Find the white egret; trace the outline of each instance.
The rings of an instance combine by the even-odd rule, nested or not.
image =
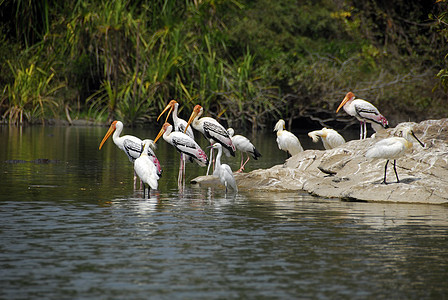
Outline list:
[[[140,179],[143,183],[143,198],[145,198],[145,188],[147,183],[149,187],[148,190],[148,199],[149,195],[151,189],[158,189],[158,181],[159,177],[157,174],[157,170],[155,166],[148,155],[148,148],[153,144],[152,140],[147,139],[143,141],[144,149],[139,157],[135,160],[134,164],[134,168],[135,172]]]
[[[341,145],[345,143],[345,139],[335,130],[326,128],[325,127],[320,130],[313,131],[308,133],[308,136],[312,139],[314,143],[316,143],[321,139],[325,149],[327,150],[332,149]]]
[[[219,177],[221,183],[225,186],[225,191],[227,195],[228,187],[229,186],[233,189],[235,193],[239,191],[238,190],[236,182],[231,169],[229,165],[225,164],[221,164],[222,149],[222,145],[219,143],[214,143],[211,147],[218,150],[215,161],[215,169],[213,173],[213,175]]]
[[[366,122],[373,124],[377,124],[383,126],[381,127],[387,128],[388,124],[387,120],[379,111],[374,105],[369,102],[362,99],[355,99],[355,95],[351,92],[348,92],[343,100],[340,104],[336,111],[337,112],[343,107],[346,113],[357,118],[360,122],[360,139],[364,139],[367,137],[367,133]],[[372,127],[376,130],[377,131],[376,127]]]
[[[400,183],[398,176],[396,168],[396,160],[405,154],[406,150],[412,148],[414,138],[423,147],[425,146],[415,135],[411,127],[407,127],[402,130],[402,137],[392,137],[384,139],[378,142],[368,149],[366,153],[366,158],[376,159],[380,158],[387,159],[384,171],[384,178],[382,183],[387,184],[386,179],[387,166],[389,162],[392,158],[394,161],[393,165],[395,174],[397,179],[397,183]]]
[[[276,139],[279,149],[287,152],[288,154],[292,156],[297,154],[303,151],[303,149],[299,140],[295,135],[285,129],[285,121],[281,118],[276,124],[273,130],[277,132],[277,139]]]
[[[228,128],[227,131],[228,132],[233,144],[234,144],[235,148],[241,152],[241,164],[240,169],[236,172],[242,172],[244,169],[244,167],[250,159],[249,153],[256,161],[261,155],[259,152],[251,142],[249,139],[241,135],[234,135],[234,129],[232,128]],[[247,156],[247,160],[243,163],[244,152]]]

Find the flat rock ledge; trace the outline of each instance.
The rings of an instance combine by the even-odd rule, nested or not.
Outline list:
[[[439,120],[429,120],[418,123],[406,122],[378,134],[373,138],[369,138],[365,140],[354,140],[332,150],[307,150],[290,158],[282,165],[277,165],[268,169],[260,169],[247,173],[234,173],[240,191],[248,190],[279,192],[280,191],[305,191],[313,195],[331,198],[339,198],[350,201],[363,201],[435,204],[448,204],[448,118]],[[415,141],[414,147],[402,157],[397,160],[397,171],[401,182],[397,183],[392,164],[388,164],[387,180],[388,184],[382,184],[386,160],[382,159],[370,160],[365,157],[366,150],[380,140],[388,137],[397,135],[401,127],[412,125],[416,135],[425,145],[424,149]],[[190,182],[202,186],[211,186],[219,184],[219,180],[212,176],[200,176]]]

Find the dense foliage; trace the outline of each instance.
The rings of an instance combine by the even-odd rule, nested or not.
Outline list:
[[[270,126],[281,116],[291,124],[296,120],[319,122],[323,125],[334,125],[353,121],[343,114],[335,115],[335,109],[348,90],[374,103],[394,123],[405,120],[446,117],[448,112],[447,94],[448,74],[446,65],[447,5],[444,1],[415,1],[282,0],[278,1],[262,0],[166,0],[114,1],[0,0],[0,50],[3,54],[0,58],[0,115],[2,121],[12,123],[39,122],[52,118],[89,118],[104,123],[116,118],[130,124],[152,122],[171,98],[181,102],[182,114],[186,119],[195,103],[203,105],[209,115],[225,119],[230,126],[260,128]]]

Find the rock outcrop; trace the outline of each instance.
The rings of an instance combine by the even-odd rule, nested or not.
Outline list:
[[[293,191],[303,190],[317,196],[342,198],[346,200],[415,203],[448,204],[448,119],[441,120],[430,120],[419,123],[401,123],[397,127],[386,130],[374,138],[369,138],[365,140],[353,140],[335,149],[323,151],[319,150],[307,150],[288,159],[284,165],[278,165],[266,170],[255,170],[249,173],[234,174],[240,190]],[[386,159],[380,159],[372,160],[365,157],[366,150],[379,141],[390,136],[395,136],[401,127],[412,125],[416,136],[426,145],[423,149],[418,143],[414,143],[414,147],[402,157],[397,160],[397,170],[400,180],[397,184],[392,164],[388,165],[387,180],[388,184],[382,184]],[[193,179],[193,182],[203,185],[216,184],[210,175]]]

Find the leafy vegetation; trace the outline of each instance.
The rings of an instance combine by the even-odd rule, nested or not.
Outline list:
[[[4,54],[0,59],[0,111],[1,121],[19,124],[40,122],[52,118],[90,118],[99,122],[108,122],[117,118],[128,124],[152,122],[171,98],[179,101],[186,117],[196,103],[200,103],[210,115],[221,118],[234,127],[268,128],[281,116],[291,124],[318,122],[324,125],[349,124],[353,119],[335,114],[335,109],[348,89],[376,104],[392,122],[447,117],[448,72],[446,67],[447,7],[446,1],[330,1],[210,0],[194,1],[154,0],[79,1],[40,0],[32,1],[0,0],[0,49]]]

